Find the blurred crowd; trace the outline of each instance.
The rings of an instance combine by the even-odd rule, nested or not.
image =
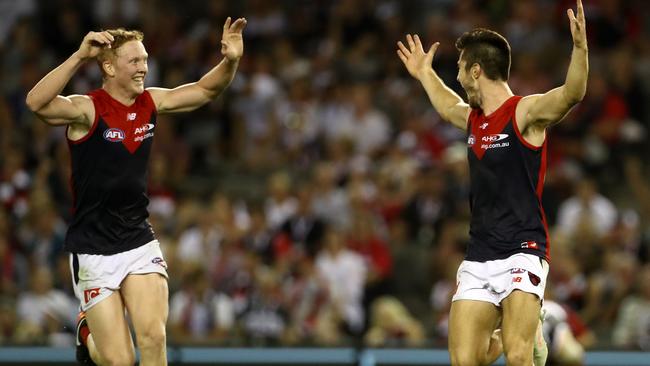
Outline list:
[[[458,54],[453,42],[463,32],[481,25],[499,31],[509,40],[513,51],[510,85],[520,95],[544,92],[563,83],[572,46],[566,11],[575,1],[535,0],[321,0],[307,1],[37,0],[0,0],[0,297],[0,344],[71,344],[78,303],[72,292],[68,254],[61,251],[72,204],[68,184],[70,169],[64,128],[52,128],[38,120],[24,105],[26,94],[42,76],[72,54],[88,31],[121,27],[141,29],[149,56],[148,86],[172,87],[196,80],[219,61],[221,29],[226,16],[246,16],[245,53],[235,80],[224,94],[204,108],[188,114],[159,116],[149,173],[150,218],[169,265],[170,307],[168,330],[170,343],[217,345],[321,345],[446,346],[448,308],[468,236],[468,173],[465,134],[440,120],[419,84],[408,76],[396,55],[396,43],[407,33],[419,33],[424,43],[441,42],[433,64],[443,79],[464,97],[456,78]],[[548,170],[543,201],[551,230],[551,268],[546,296],[563,310],[567,324],[582,347],[650,349],[650,167],[645,158],[650,154],[650,28],[650,3],[639,0],[586,0],[585,5],[589,36],[590,72],[587,96],[562,122],[549,130]],[[62,94],[82,94],[101,86],[101,76],[96,64],[89,61],[70,82]]]

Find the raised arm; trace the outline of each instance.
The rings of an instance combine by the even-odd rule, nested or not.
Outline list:
[[[75,95],[67,97],[59,95],[79,67],[88,60],[97,56],[103,47],[109,47],[114,37],[107,32],[89,32],[84,38],[79,49],[65,61],[49,73],[34,86],[27,96],[26,101],[27,107],[46,123],[54,125],[63,125],[76,123],[89,125],[94,120],[92,102],[87,96]]]
[[[582,100],[586,92],[588,73],[588,50],[586,34],[586,25],[583,6],[581,0],[577,0],[577,17],[571,8],[567,10],[573,41],[573,48],[570,63],[564,84],[544,94],[533,95],[523,98],[517,109],[517,118],[519,127],[522,132],[531,127],[540,132],[550,125],[558,122],[568,113],[571,108]]]
[[[242,33],[247,21],[243,18],[239,18],[232,24],[229,16],[224,24],[221,45],[221,53],[225,56],[223,60],[196,82],[186,84],[173,89],[157,88],[148,88],[156,105],[158,113],[171,113],[189,111],[199,108],[217,97],[230,83],[233,79],[243,52],[243,42]]]
[[[432,67],[432,63],[433,57],[439,45],[438,41],[432,45],[427,53],[425,53],[418,35],[412,36],[409,34],[405,37],[409,46],[408,48],[399,40],[397,53],[399,57],[404,64],[410,74],[420,82],[424,88],[433,106],[442,118],[459,128],[465,130],[467,126],[467,122],[470,112],[470,108],[468,104],[442,81]]]

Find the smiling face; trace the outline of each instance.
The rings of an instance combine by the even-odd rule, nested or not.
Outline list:
[[[116,50],[116,54],[113,60],[111,60],[112,72],[107,75],[112,78],[114,83],[121,89],[130,94],[138,95],[144,92],[144,79],[147,73],[148,69],[147,61],[148,55],[142,42],[135,40],[126,43]]]
[[[505,38],[496,32],[488,29],[480,28],[476,29],[466,32],[456,41],[456,48],[461,51],[458,63],[459,71],[457,78],[463,88],[466,92],[468,97],[468,102],[472,108],[479,108],[482,103],[482,98],[479,83],[480,78],[482,86],[484,81],[500,81],[507,82],[509,75],[511,56],[510,46]]]
[[[142,32],[135,30],[127,30],[120,28],[105,31],[113,35],[113,40],[110,48],[104,47],[97,57],[97,61],[102,72],[104,85],[109,87],[119,94],[127,98],[134,98],[143,93],[144,89],[144,78],[147,72],[147,53],[143,44],[144,36]]]
[[[471,76],[474,74],[478,75],[480,71],[480,65],[474,64],[468,71],[466,62],[463,58],[463,52],[461,52],[458,63],[458,72],[457,79],[467,94],[468,103],[471,108],[480,108],[481,100],[478,85],[478,76],[476,77]]]

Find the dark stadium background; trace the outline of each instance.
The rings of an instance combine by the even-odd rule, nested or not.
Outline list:
[[[8,346],[51,346],[66,349],[72,346],[77,301],[73,298],[67,254],[61,251],[72,200],[68,189],[69,157],[63,128],[52,128],[37,120],[25,106],[26,94],[43,76],[77,49],[87,31],[119,27],[142,29],[149,57],[148,86],[172,87],[195,80],[221,59],[219,51],[221,28],[227,16],[246,17],[245,53],[235,80],[220,98],[197,111],[176,116],[160,116],[149,170],[150,219],[162,244],[170,274],[169,347],[368,347],[446,348],[446,317],[456,269],[462,259],[468,231],[467,178],[464,135],[441,121],[419,84],[406,73],[394,50],[406,33],[418,33],[426,44],[441,42],[433,66],[449,85],[461,92],[456,79],[457,52],[453,42],[462,32],[481,25],[501,32],[511,42],[513,63],[510,84],[517,95],[544,92],[563,83],[572,45],[565,11],[574,1],[522,0],[164,1],[164,0],[0,0],[0,355]],[[585,0],[591,68],[586,98],[558,125],[551,128],[544,202],[551,230],[551,270],[546,296],[564,306],[587,350],[650,350],[650,3],[640,0]],[[358,301],[368,320],[356,327],[336,311],[338,287],[319,280],[323,237],[333,238],[363,261],[367,270],[338,276],[359,279],[359,287],[348,290],[364,293]],[[92,61],[79,70],[63,94],[85,93],[101,85],[99,70]],[[337,282],[354,287],[355,280]]]

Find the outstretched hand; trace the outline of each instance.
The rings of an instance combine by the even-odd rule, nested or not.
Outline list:
[[[439,45],[439,41],[433,44],[425,54],[422,44],[418,35],[411,36],[410,34],[407,34],[406,39],[409,46],[408,48],[400,41],[397,43],[398,47],[397,53],[399,57],[404,64],[411,76],[419,80],[422,73],[431,68],[433,57]]]
[[[574,13],[572,9],[568,9],[567,13],[570,23],[570,27],[573,40],[574,46],[578,48],[587,48],[586,24],[583,6],[581,0],[577,0],[577,17]]]
[[[231,24],[231,19],[229,16],[224,24],[221,45],[221,52],[229,61],[237,61],[243,54],[243,41],[242,32],[247,23],[246,18],[238,18],[235,22]]]
[[[78,55],[83,59],[87,59],[96,57],[100,53],[103,48],[111,48],[111,44],[114,40],[114,38],[107,30],[102,32],[89,32],[84,38],[82,42],[78,51]]]

